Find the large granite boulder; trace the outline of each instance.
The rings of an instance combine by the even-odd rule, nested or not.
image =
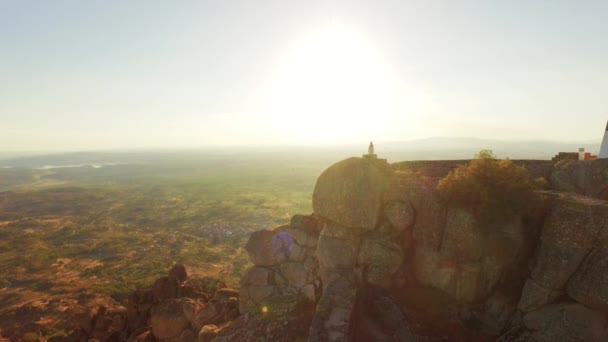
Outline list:
[[[382,207],[383,195],[389,183],[392,173],[388,164],[384,161],[376,159],[360,158],[349,158],[332,165],[319,176],[313,194],[313,208],[316,215],[344,226],[364,230],[372,230],[376,227]]]
[[[552,190],[571,192],[591,197],[599,198],[604,200],[608,200],[608,159],[597,159],[584,161],[572,160],[563,160],[555,164],[550,179]]]
[[[415,221],[415,212],[413,207],[409,202],[393,201],[386,204],[384,209],[384,213],[389,222],[396,232],[400,233],[411,227]]]

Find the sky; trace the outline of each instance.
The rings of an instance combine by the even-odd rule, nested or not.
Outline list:
[[[0,0],[0,151],[43,151],[200,146],[332,144],[405,140],[432,137],[471,137],[516,140],[600,141],[608,118],[608,1],[190,1],[162,1],[142,0],[66,1]]]

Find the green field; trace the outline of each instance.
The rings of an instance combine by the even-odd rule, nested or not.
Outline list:
[[[0,287],[23,296],[74,295],[81,293],[93,293],[110,296],[122,302],[136,286],[147,285],[160,275],[164,275],[173,263],[185,263],[192,274],[214,276],[223,280],[230,286],[238,286],[238,281],[249,266],[248,256],[243,247],[251,232],[287,223],[293,214],[311,212],[311,196],[317,176],[329,164],[329,160],[310,162],[296,156],[261,155],[257,156],[198,158],[178,158],[112,165],[96,168],[90,166],[43,169],[20,167],[0,169],[0,269]]]

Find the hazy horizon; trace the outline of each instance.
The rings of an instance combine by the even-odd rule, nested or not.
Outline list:
[[[152,163],[169,161],[194,162],[201,158],[233,158],[245,160],[276,158],[298,162],[311,162],[316,159],[334,161],[366,153],[368,141],[359,143],[327,144],[300,144],[234,145],[175,147],[154,147],[77,150],[31,151],[0,151],[0,167],[27,165],[41,167],[47,165],[88,165],[110,163],[128,164],[133,163]],[[397,141],[374,141],[376,152],[381,158],[388,158],[389,162],[408,160],[472,159],[482,149],[492,150],[498,158],[525,159],[550,159],[559,152],[576,152],[580,147],[593,154],[599,154],[600,141],[562,141],[485,139],[461,137],[433,137],[420,139]]]
[[[443,1],[328,2],[240,1],[229,2],[185,1],[180,3],[123,1],[85,2],[63,0],[50,2],[7,2],[0,13],[0,153],[36,153],[133,149],[168,149],[241,146],[336,146],[440,137],[474,137],[509,141],[600,142],[608,117],[605,91],[608,87],[608,25],[604,14],[608,12],[608,2],[594,1],[544,3],[533,1],[490,2],[484,1],[447,2]]]
[[[262,143],[218,144],[180,145],[172,146],[162,145],[136,146],[121,146],[105,148],[101,147],[97,148],[79,148],[79,146],[71,146],[66,148],[44,149],[11,149],[0,150],[0,154],[53,154],[68,153],[91,152],[114,152],[147,151],[169,151],[173,150],[177,151],[200,150],[229,150],[264,149],[266,148],[274,150],[278,149],[321,148],[337,149],[347,147],[362,148],[367,149],[367,144],[371,141],[365,140],[355,141],[332,143],[316,142],[304,143],[306,142]],[[381,148],[386,144],[391,145],[397,144],[418,143],[428,141],[439,141],[443,140],[454,141],[461,141],[470,143],[475,141],[511,144],[528,143],[542,143],[572,145],[597,145],[598,149],[601,142],[601,138],[591,139],[570,140],[566,139],[562,140],[540,139],[502,139],[482,138],[471,136],[431,136],[414,139],[373,140],[374,144]],[[446,146],[447,150],[454,146]]]

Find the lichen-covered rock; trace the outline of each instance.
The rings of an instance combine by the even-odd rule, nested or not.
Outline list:
[[[344,226],[365,231],[372,230],[376,227],[382,205],[383,194],[389,184],[392,173],[387,163],[378,160],[359,158],[349,158],[332,165],[319,176],[313,194],[313,208],[316,215],[337,223]]]
[[[559,290],[563,288],[568,280],[579,267],[596,242],[600,230],[608,217],[606,202],[578,196],[560,196],[555,199],[550,212],[545,220],[540,240],[540,245],[537,251],[536,264],[531,274],[531,278],[535,280],[537,284],[548,290]]]
[[[567,292],[570,297],[587,306],[596,309],[608,312],[608,241],[604,240],[598,242],[595,249],[585,258],[577,271],[572,275],[567,284]],[[602,229],[607,230],[606,225]]]
[[[382,287],[389,287],[391,283],[392,277],[396,272],[403,261],[403,253],[400,246],[389,239],[378,236],[376,237],[366,237],[361,243],[358,259],[358,265],[363,269],[365,281],[370,284]]]
[[[461,263],[479,261],[484,252],[484,236],[481,225],[477,221],[471,212],[460,208],[450,208],[448,209],[441,247],[441,254],[446,257]]]
[[[409,202],[395,201],[387,203],[384,209],[384,213],[386,217],[394,229],[398,232],[402,232],[409,228],[414,224],[415,220],[415,212],[413,207]]]
[[[563,160],[555,164],[550,179],[552,188],[559,191],[573,192],[578,194],[605,200],[608,199],[608,159],[585,160],[584,161],[572,160]]]
[[[608,340],[608,332],[606,329],[607,321],[604,313],[587,308],[585,306],[571,302],[551,305],[529,313],[523,317],[523,323],[527,329],[531,330],[532,341],[543,342],[566,341],[599,342]]]

